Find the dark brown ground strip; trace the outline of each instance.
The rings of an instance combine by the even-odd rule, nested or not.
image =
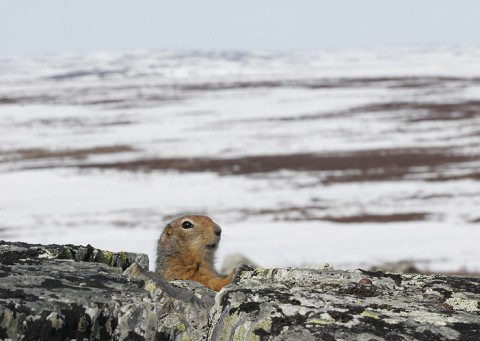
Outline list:
[[[368,177],[370,175],[381,180],[383,178],[388,179],[393,176],[398,178],[411,173],[410,167],[428,167],[433,168],[439,166],[480,160],[480,155],[466,155],[454,154],[448,150],[434,149],[394,149],[390,150],[386,149],[343,153],[339,154],[299,154],[256,156],[220,159],[208,158],[179,158],[157,159],[144,159],[126,162],[100,163],[93,163],[78,165],[82,168],[116,169],[120,170],[133,171],[174,170],[184,172],[215,172],[221,174],[230,174],[241,175],[274,172],[282,170],[301,171],[321,171],[354,170]]]
[[[17,104],[28,104],[71,105],[83,105],[88,106],[103,105],[113,107],[123,108],[138,107],[160,103],[174,102],[183,100],[186,97],[174,95],[135,95],[135,97],[127,97],[119,99],[109,98],[107,94],[104,98],[96,99],[91,99],[87,93],[87,91],[78,90],[77,92],[65,93],[61,93],[57,95],[41,96],[29,96],[5,95],[0,98],[0,105],[4,104],[8,105]],[[116,90],[111,89],[112,92]]]
[[[390,102],[380,103],[356,107],[347,110],[323,113],[309,113],[291,116],[267,119],[270,121],[294,121],[311,120],[326,119],[344,117],[349,117],[356,114],[371,113],[379,113],[401,111],[409,113],[405,115],[405,120],[412,123],[427,121],[442,121],[465,120],[472,119],[480,117],[480,101],[463,101],[465,102],[445,103],[415,102]]]
[[[283,207],[277,208],[267,208],[255,210],[253,209],[244,209],[239,211],[246,217],[257,216],[270,216],[277,220],[288,220],[289,215],[294,215],[302,218],[298,220],[312,220],[317,217],[317,213],[325,210],[330,207],[323,205],[314,206],[310,205],[304,206]]]
[[[313,210],[324,210],[329,208],[329,206],[323,205],[314,205],[316,206],[308,205],[299,207],[290,207],[274,208],[254,210],[246,210],[241,212],[251,215],[266,215],[291,213],[295,213],[306,214]]]
[[[99,127],[112,126],[129,125],[137,123],[137,121],[125,119],[120,117],[115,119],[95,120],[85,119],[78,117],[65,117],[63,118],[45,118],[28,120],[28,121],[15,124],[15,126],[26,127],[49,126],[53,126],[72,127],[76,128],[81,127]]]
[[[341,216],[321,215],[321,212],[329,207],[323,206],[306,206],[304,207],[289,207],[274,209],[250,210],[241,211],[246,215],[250,216],[255,215],[272,215],[275,220],[296,221],[325,221],[348,224],[349,223],[390,223],[397,222],[420,221],[427,220],[430,214],[423,212],[395,213],[391,214],[363,214],[347,216]]]
[[[428,213],[422,213],[416,212],[414,213],[407,213],[385,214],[367,214],[352,216],[339,217],[331,216],[319,217],[319,220],[322,220],[340,223],[382,223],[397,222],[416,221],[420,221],[424,220],[428,217]]]
[[[444,175],[438,175],[430,177],[425,181],[438,182],[448,181],[461,180],[468,180],[468,179],[472,180],[476,180],[480,181],[480,172],[474,172],[470,173],[461,175],[454,175],[450,176]]]
[[[9,161],[14,160],[24,160],[47,159],[86,159],[89,155],[110,154],[129,152],[137,150],[129,146],[121,145],[116,146],[107,146],[79,149],[50,150],[42,149],[22,149],[0,153],[0,156],[6,156]]]
[[[25,104],[32,103],[51,104],[55,102],[56,98],[53,96],[41,95],[35,96],[13,95],[3,95],[0,99],[0,105],[3,104],[9,105],[14,104]]]
[[[413,174],[406,169],[393,169],[383,170],[380,172],[363,172],[359,174],[351,175],[336,175],[328,176],[324,177],[321,181],[322,184],[326,185],[338,183],[364,182],[385,181],[395,181],[404,179],[407,174]]]
[[[414,102],[390,102],[371,105],[354,108],[348,111],[351,113],[376,112],[403,111],[408,111],[415,112],[415,116],[408,119],[410,122],[433,121],[462,120],[480,117],[480,101],[463,101],[465,102],[447,103],[436,103]]]
[[[132,86],[102,87],[90,87],[66,89],[62,92],[57,94],[38,94],[34,95],[8,94],[0,95],[0,104],[31,104],[35,103],[50,104],[101,105],[122,105],[127,107],[139,105],[143,103],[157,103],[184,100],[182,92],[201,91],[216,91],[242,89],[269,88],[298,88],[313,89],[356,88],[382,87],[387,88],[443,88],[447,83],[465,87],[480,84],[480,78],[442,77],[356,77],[348,78],[340,77],[338,78],[322,78],[278,80],[233,81],[219,82],[209,82],[193,84],[171,84]],[[139,90],[148,89],[157,93],[156,95],[138,93],[135,98],[131,97],[111,99],[108,94],[120,90]],[[57,76],[62,80],[84,75],[81,71],[78,76],[74,73],[64,76]],[[94,100],[87,97],[93,95],[104,94],[105,98]],[[72,102],[71,98],[76,99]]]
[[[189,84],[179,85],[178,88],[184,91],[212,91],[256,88],[268,88],[295,87],[311,89],[350,88],[380,87],[397,88],[414,88],[437,87],[444,85],[446,83],[452,83],[468,85],[480,83],[480,78],[442,77],[342,77],[337,78],[303,79],[277,80],[266,80],[242,81]]]
[[[420,172],[415,172],[404,169],[396,168],[398,169],[385,169],[378,172],[363,172],[359,174],[351,175],[337,175],[327,176],[322,179],[321,183],[325,184],[357,182],[384,181],[392,181],[404,179],[407,175],[411,175],[415,174],[420,175]],[[459,181],[457,180],[476,180],[480,181],[480,173],[474,172],[461,175],[440,175],[431,173],[427,174],[423,174],[419,177],[417,179],[421,178],[423,181],[432,182]]]

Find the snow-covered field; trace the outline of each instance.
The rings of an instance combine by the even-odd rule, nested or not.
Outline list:
[[[428,47],[283,53],[269,52],[136,51],[130,52],[100,52],[91,54],[0,58],[0,239],[42,243],[90,244],[101,249],[147,252],[153,263],[155,243],[165,223],[183,213],[209,214],[224,229],[218,260],[233,252],[241,252],[264,267],[328,263],[344,268],[363,267],[401,260],[412,260],[420,269],[432,271],[480,271],[480,47]]]

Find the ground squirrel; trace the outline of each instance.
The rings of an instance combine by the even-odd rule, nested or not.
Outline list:
[[[189,215],[177,219],[169,223],[164,229],[158,241],[156,272],[163,276],[167,280],[190,280],[199,282],[208,287],[216,291],[220,290],[224,286],[230,284],[239,270],[235,269],[229,275],[223,276],[217,273],[214,267],[214,255],[219,243],[222,229],[207,216]]]

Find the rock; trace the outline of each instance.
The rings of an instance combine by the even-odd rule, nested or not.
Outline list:
[[[145,283],[144,288],[156,297],[158,297],[164,294],[170,297],[194,304],[199,308],[210,309],[214,304],[216,292],[199,283],[190,281],[174,281],[170,282],[165,280],[157,273],[146,271],[136,263],[134,263],[122,273],[124,275],[131,279],[143,281]]]
[[[396,274],[358,270],[335,270],[327,265],[301,268],[257,269],[241,272],[236,281],[217,293],[197,283],[185,281],[166,282],[157,274],[148,271],[146,256],[126,253],[115,254],[90,247],[53,245],[48,246],[0,242],[0,339],[19,340],[275,340],[478,340],[480,333],[480,277]],[[132,262],[137,259],[142,265]]]
[[[254,267],[258,267],[258,265],[245,256],[239,253],[233,253],[235,254],[230,254],[225,257],[222,264],[220,269],[220,273],[224,274],[228,274],[232,272],[235,268],[241,264],[243,264],[250,265]]]
[[[208,340],[249,340],[253,339],[278,340],[478,340],[480,336],[480,277],[462,277],[392,274],[359,270],[345,271],[324,266],[298,269],[258,269],[243,273],[235,284],[224,288],[218,295],[212,314]]]
[[[211,292],[208,307],[172,297],[159,290],[154,290],[154,295],[145,289],[143,281],[128,279],[121,271],[133,261],[138,261],[148,268],[148,257],[144,255],[103,251],[91,247],[50,245],[46,246],[4,242],[0,242],[0,339],[23,340],[180,340],[187,338],[200,341],[206,333],[209,315],[209,309],[213,301],[214,292],[198,284],[184,282],[179,287],[193,297],[195,291]],[[167,283],[171,287],[176,288],[174,284]]]
[[[115,267],[120,267],[124,270],[134,263],[136,263],[143,267],[148,269],[148,256],[144,254],[140,254],[125,252],[117,252],[103,251],[95,248],[90,245],[85,246],[63,245],[48,245],[30,244],[19,242],[13,243],[0,240],[0,251],[2,264],[8,265],[23,259],[34,259],[38,260],[43,259],[53,259],[103,263]]]
[[[404,261],[392,262],[385,263],[383,264],[378,266],[374,266],[369,269],[371,271],[378,271],[398,273],[413,273],[418,274],[422,272],[415,266],[414,262],[406,260],[402,260]]]

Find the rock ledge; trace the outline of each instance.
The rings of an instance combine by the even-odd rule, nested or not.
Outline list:
[[[133,276],[132,268],[148,269],[147,255],[101,251],[90,246],[54,245],[37,245],[0,241],[0,339],[9,340],[290,340],[480,340],[480,277],[465,277],[389,274],[359,270],[335,270],[328,266],[299,268],[257,269],[242,272],[236,282],[216,293],[196,283],[183,281],[169,283],[149,272],[144,272],[144,277]]]

